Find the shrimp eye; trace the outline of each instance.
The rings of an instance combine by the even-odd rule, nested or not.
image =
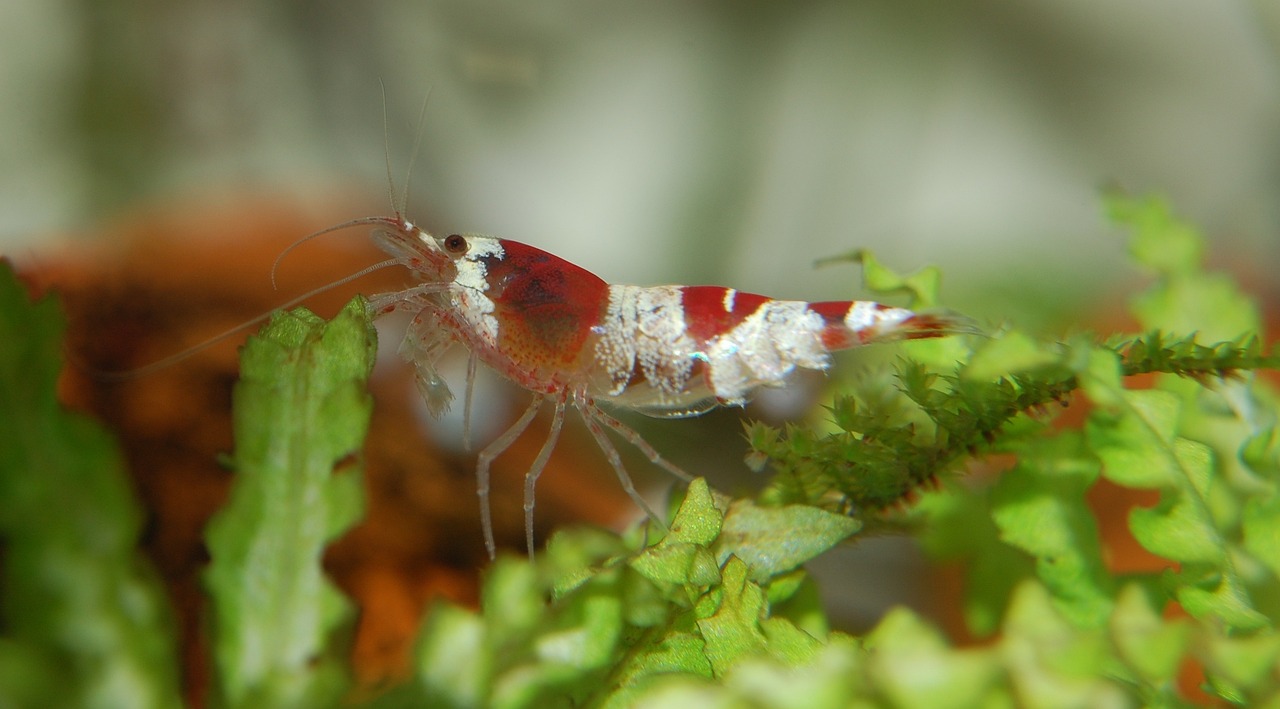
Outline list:
[[[443,243],[446,250],[452,254],[459,255],[466,253],[469,246],[467,240],[462,236],[457,234],[453,234],[446,237]]]

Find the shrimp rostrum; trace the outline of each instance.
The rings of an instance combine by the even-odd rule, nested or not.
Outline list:
[[[477,361],[533,393],[532,401],[513,425],[479,452],[476,472],[485,544],[491,558],[495,555],[489,499],[489,465],[522,434],[546,400],[554,404],[548,437],[524,478],[525,539],[532,556],[534,487],[554,448],[570,405],[578,411],[629,496],[653,519],[659,519],[635,489],[606,430],[610,430],[641,451],[653,463],[688,481],[689,475],[665,459],[635,431],[607,412],[604,406],[635,410],[658,418],[698,415],[720,405],[741,405],[756,387],[780,385],[797,368],[826,370],[831,352],[874,342],[933,337],[957,331],[956,322],[944,315],[918,313],[869,301],[808,302],[779,300],[716,286],[612,286],[589,271],[527,244],[485,236],[454,234],[435,236],[399,216],[366,218],[347,223],[375,224],[375,239],[395,262],[410,269],[422,282],[405,290],[372,296],[369,307],[375,316],[399,310],[413,314],[401,352],[415,365],[418,386],[432,414],[444,412],[453,396],[435,368],[442,353],[455,344],[470,350],[466,411]]]

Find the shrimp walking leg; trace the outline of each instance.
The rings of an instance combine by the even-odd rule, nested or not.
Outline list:
[[[482,525],[486,549],[491,560],[496,558],[496,546],[494,538],[490,505],[490,467],[493,460],[504,451],[524,432],[535,416],[545,397],[538,393],[517,421],[501,435],[482,450],[477,457],[476,477]]]
[[[608,421],[609,417],[592,404],[586,404],[578,407],[585,423],[614,470],[620,484],[634,503],[644,511],[647,516],[661,527],[666,528],[662,517],[658,515],[637,491],[631,478],[621,461],[621,457],[616,448],[609,440],[601,424],[610,425]]]
[[[543,471],[558,440],[564,420],[567,392],[563,392],[557,399],[548,435],[534,462],[525,475],[524,496],[524,506],[526,541],[529,558],[533,561],[535,554],[535,550],[533,530],[534,492],[537,481]]]

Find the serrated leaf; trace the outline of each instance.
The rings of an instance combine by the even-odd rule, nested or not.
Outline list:
[[[1181,405],[1177,397],[1167,392],[1152,390],[1121,392],[1116,402],[1122,409],[1113,412],[1099,411],[1089,421],[1086,428],[1089,444],[1103,461],[1105,477],[1120,485],[1138,488],[1178,487],[1181,482],[1176,458],[1172,454],[1172,444]]]
[[[760,629],[765,635],[768,654],[784,664],[796,666],[809,662],[821,647],[822,643],[786,619],[775,617],[770,617],[760,621]]]
[[[976,350],[961,370],[961,376],[971,381],[988,381],[1036,370],[1059,364],[1062,356],[1058,349],[1036,341],[1023,332],[1015,330],[984,341]]]
[[[1158,197],[1134,198],[1113,194],[1108,201],[1112,219],[1133,229],[1130,250],[1138,262],[1155,270],[1161,279],[1154,286],[1134,300],[1133,309],[1145,329],[1161,329],[1183,333],[1199,332],[1210,340],[1225,340],[1261,330],[1257,307],[1225,275],[1204,273],[1201,269],[1203,239],[1194,228],[1173,216],[1167,204]]]
[[[730,558],[723,568],[721,593],[718,607],[713,614],[697,621],[697,627],[705,643],[705,654],[716,675],[721,675],[742,658],[746,656],[764,654],[767,640],[759,625],[765,606],[764,593],[758,586],[748,580],[748,570],[746,564],[737,558]]]
[[[1130,253],[1137,262],[1160,273],[1170,275],[1194,272],[1199,268],[1203,250],[1203,240],[1191,226],[1174,218],[1166,202],[1157,196],[1134,197],[1116,192],[1106,195],[1106,207],[1112,220],[1130,228],[1133,232],[1130,242]]]
[[[863,269],[863,279],[865,287],[874,294],[879,295],[908,294],[911,298],[908,307],[916,310],[935,307],[942,274],[936,267],[928,267],[908,276],[902,276],[881,263],[870,251],[860,249],[843,255],[826,258],[816,262],[819,266],[846,261],[861,264]]]
[[[1024,582],[1014,593],[1004,625],[1004,636],[1000,642],[1002,655],[1008,665],[1014,686],[1018,688],[1021,700],[1032,706],[1124,706],[1124,694],[1107,680],[1103,670],[1109,669],[1110,657],[1106,637],[1100,632],[1078,631],[1059,614],[1045,588],[1036,582]]]
[[[1280,635],[1270,632],[1244,637],[1233,637],[1217,636],[1208,638],[1206,664],[1209,671],[1228,682],[1236,688],[1249,692],[1254,692],[1265,686],[1274,674],[1277,663],[1280,659]]]
[[[1098,462],[1085,454],[1079,435],[1064,434],[1052,439],[1042,439],[1019,450],[1022,459],[1014,468],[1003,475],[992,492],[992,518],[1000,529],[1004,541],[1029,553],[1037,559],[1037,575],[1053,595],[1060,611],[1081,627],[1096,627],[1105,622],[1111,611],[1112,584],[1102,559],[1101,547],[1095,522],[1084,498],[1085,493],[1098,474]]]
[[[719,580],[719,570],[714,554],[706,547],[688,543],[664,543],[645,550],[629,562],[630,566],[646,578],[659,584],[688,584],[694,586],[707,586]]]
[[[696,478],[690,483],[684,499],[670,525],[668,533],[662,541],[666,543],[687,543],[705,546],[711,544],[720,532],[724,514],[716,505],[709,487],[704,478]]]
[[[705,643],[699,633],[677,628],[661,637],[661,639],[639,652],[619,679],[620,683],[632,683],[642,677],[678,673],[686,673],[709,677],[713,676],[712,666],[706,655]]]
[[[524,636],[545,619],[546,602],[539,587],[536,568],[523,559],[511,557],[501,557],[487,571],[481,595],[481,605],[484,613],[495,633],[504,638],[518,638]]]
[[[57,401],[56,382],[62,364],[61,341],[66,319],[52,297],[29,303],[8,262],[0,259],[0,544],[3,575],[0,579],[0,665],[0,706],[176,707],[180,705],[172,614],[152,570],[136,549],[144,520],[124,473],[122,458],[113,441],[95,422],[64,410]]]
[[[863,641],[869,653],[868,676],[877,689],[890,700],[892,706],[911,707],[935,707],[941,709],[981,706],[980,699],[985,696],[999,677],[1000,667],[988,652],[952,650],[938,632],[924,623],[906,608],[895,608],[889,612],[876,628]]]
[[[688,490],[669,527],[669,532],[656,544],[644,550],[628,562],[631,567],[647,578],[659,584],[687,584],[693,586],[705,586],[718,582],[720,575],[719,566],[707,545],[712,543],[720,532],[725,515],[716,505],[706,481],[696,477],[690,484]]]
[[[617,581],[607,584],[594,583],[583,593],[577,595],[558,617],[555,629],[541,634],[534,644],[536,655],[542,661],[567,664],[584,671],[610,665],[623,631],[623,619],[622,598],[616,593]]]
[[[485,706],[493,666],[485,646],[485,624],[480,617],[450,604],[441,603],[436,605],[428,614],[417,648],[417,675],[432,706],[453,707],[459,709],[469,709]]]
[[[358,454],[373,405],[364,385],[376,351],[376,339],[362,299],[356,298],[329,325],[303,309],[276,314],[268,326],[249,341],[242,353],[242,377],[234,392],[236,447],[234,457],[237,474],[228,504],[212,519],[206,534],[212,560],[205,577],[214,608],[214,655],[218,671],[219,695],[228,706],[280,707],[333,702],[347,686],[346,672],[338,657],[334,634],[352,619],[352,606],[325,577],[319,561],[326,545],[356,521],[362,508],[362,490],[356,464],[335,472],[336,465]]]
[[[861,521],[808,506],[760,507],[748,500],[740,500],[732,504],[724,519],[723,526],[715,547],[717,561],[722,564],[731,554],[749,565],[751,580],[762,583],[772,577],[789,571],[833,547],[858,531],[862,525]]]
[[[1263,563],[1275,577],[1280,578],[1280,496],[1252,497],[1245,506],[1242,521],[1243,547]]]
[[[1129,585],[1120,592],[1109,624],[1112,640],[1120,658],[1146,682],[1157,685],[1167,682],[1174,678],[1190,639],[1190,628],[1184,621],[1164,621],[1151,606],[1145,592],[1136,585]]]

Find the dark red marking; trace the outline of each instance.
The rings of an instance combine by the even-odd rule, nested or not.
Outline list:
[[[821,337],[823,346],[829,351],[842,350],[861,344],[861,340],[856,333],[851,332],[845,325],[844,320],[853,303],[849,301],[827,301],[809,304],[809,309],[822,317],[825,324]]]
[[[682,288],[682,305],[685,318],[686,332],[700,345],[715,337],[731,330],[754,313],[764,303],[770,300],[768,297],[739,291],[735,294],[732,311],[726,311],[724,307],[724,298],[729,288],[717,286],[687,286]]]
[[[906,339],[916,339],[931,338],[963,331],[954,319],[943,316],[928,314],[916,314],[899,325],[903,331],[901,336]]]
[[[593,325],[599,322],[608,299],[608,286],[602,279],[583,269],[540,249],[516,242],[503,241],[504,257],[486,260],[486,271],[490,289],[487,295],[494,301],[500,326],[499,337],[500,349],[515,362],[537,368],[566,367],[575,361]]]

